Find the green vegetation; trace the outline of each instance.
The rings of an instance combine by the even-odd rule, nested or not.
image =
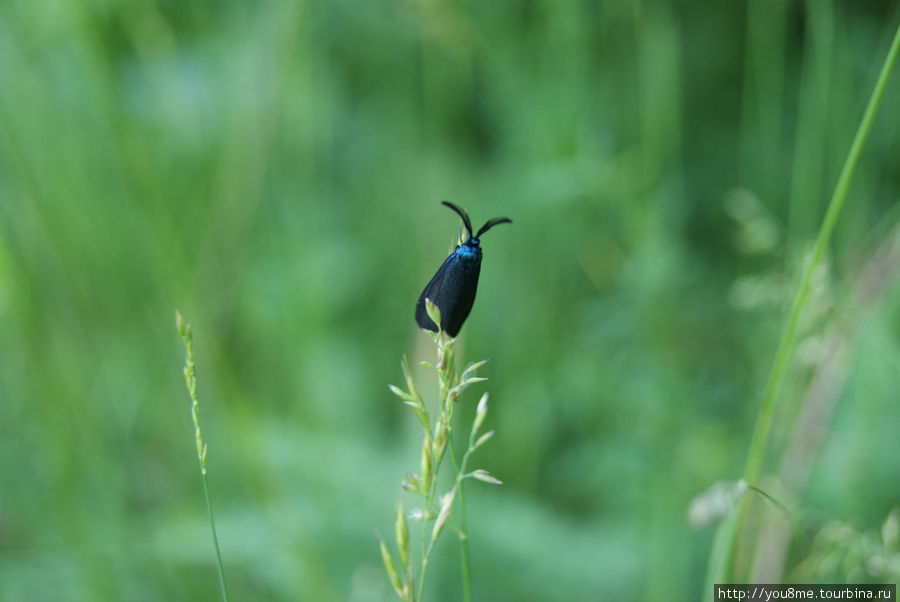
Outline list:
[[[185,348],[185,362],[184,373],[186,385],[191,401],[191,412],[194,425],[197,454],[207,511],[209,519],[212,539],[223,602],[228,602],[228,592],[224,572],[224,567],[221,555],[208,485],[207,468],[207,457],[208,447],[203,441],[199,418],[199,400],[197,389],[196,365],[193,350],[193,338],[190,323],[185,323],[179,311],[175,310],[176,328],[183,341]]]
[[[743,522],[728,558],[738,579],[897,581],[900,490],[900,204],[900,73],[889,80],[827,245],[813,246],[900,17],[896,3],[776,2],[428,2],[47,2],[0,2],[0,593],[0,600],[215,600],[218,578],[172,312],[177,306],[192,323],[216,526],[231,600],[395,601],[380,558],[376,531],[393,551],[399,480],[421,452],[422,424],[383,386],[396,378],[397,357],[432,358],[433,342],[412,321],[416,298],[455,238],[458,224],[438,202],[449,198],[481,216],[507,215],[515,221],[502,236],[487,239],[477,303],[454,347],[458,365],[489,356],[490,410],[482,430],[501,433],[476,452],[477,466],[503,478],[503,486],[465,488],[473,600],[700,600],[718,521],[739,503]],[[766,435],[747,458],[778,345],[807,265],[817,255]],[[463,600],[460,551],[448,530],[429,560],[425,600]],[[456,407],[456,450],[464,451],[480,390]],[[412,376],[422,392],[439,390],[434,371],[414,366]]]
[[[438,378],[438,394],[431,404],[420,394],[405,357],[401,365],[407,389],[390,385],[390,390],[413,410],[422,427],[423,439],[419,473],[409,472],[402,483],[402,489],[417,496],[415,502],[421,504],[406,515],[400,503],[395,518],[396,547],[400,562],[399,570],[383,540],[380,545],[386,572],[398,596],[409,602],[421,602],[430,559],[440,536],[449,525],[457,534],[460,547],[461,577],[464,601],[472,600],[471,572],[464,486],[467,478],[498,485],[503,483],[484,469],[468,470],[471,455],[494,435],[494,431],[481,432],[488,410],[488,394],[484,393],[477,404],[465,451],[458,457],[455,447],[455,434],[461,430],[454,416],[463,394],[470,385],[487,380],[476,373],[488,360],[469,363],[459,373],[455,364],[455,340],[442,331],[441,310],[426,297],[425,308],[427,315],[438,329],[437,333],[427,332],[436,344],[437,359],[434,364],[424,361],[420,364],[434,368]],[[410,562],[410,547],[407,518],[419,523],[421,545],[416,563],[420,572],[416,580],[413,576],[415,568]],[[455,474],[450,479],[442,478],[443,461],[448,454]],[[442,480],[447,482],[446,490],[441,494]]]

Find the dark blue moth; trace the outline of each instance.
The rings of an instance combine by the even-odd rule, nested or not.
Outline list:
[[[480,246],[480,237],[495,225],[513,222],[507,218],[494,218],[487,221],[474,235],[469,217],[465,210],[444,200],[442,204],[454,210],[462,219],[467,232],[465,240],[449,255],[423,290],[416,305],[415,315],[416,321],[421,328],[436,332],[438,327],[426,312],[426,299],[430,299],[441,311],[441,329],[453,338],[457,335],[470,312],[475,299],[482,258],[482,250]]]

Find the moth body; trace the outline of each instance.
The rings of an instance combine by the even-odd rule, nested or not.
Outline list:
[[[426,299],[430,299],[441,311],[441,329],[453,338],[457,335],[473,307],[479,277],[482,258],[482,249],[480,245],[480,236],[494,225],[511,222],[508,218],[495,218],[487,222],[477,233],[473,235],[470,221],[466,211],[446,201],[442,203],[457,212],[463,220],[468,235],[444,261],[422,292],[417,302],[415,314],[416,322],[421,328],[436,332],[439,328],[427,314],[426,307]]]

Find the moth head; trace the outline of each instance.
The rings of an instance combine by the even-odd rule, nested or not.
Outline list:
[[[460,207],[448,201],[444,201],[441,203],[454,211],[460,216],[467,231],[467,238],[463,241],[460,235],[461,244],[478,247],[480,243],[480,237],[490,229],[495,226],[502,223],[512,223],[511,219],[504,217],[489,219],[474,235],[472,228],[471,221],[466,211]]]

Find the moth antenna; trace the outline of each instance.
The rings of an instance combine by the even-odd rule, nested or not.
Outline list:
[[[493,227],[499,224],[506,223],[512,223],[511,219],[504,217],[499,218],[493,218],[489,220],[480,228],[475,236],[479,238],[486,232]]]
[[[472,238],[473,232],[470,219],[468,215],[465,210],[448,201],[442,201],[442,204],[450,208],[454,211],[460,216],[463,221],[469,236]]]

